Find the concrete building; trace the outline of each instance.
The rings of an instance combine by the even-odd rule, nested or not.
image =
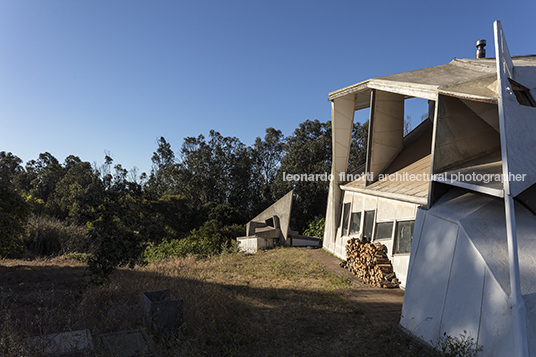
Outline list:
[[[536,138],[536,56],[511,56],[499,21],[494,24],[496,58],[485,58],[484,41],[477,42],[477,59],[453,59],[449,64],[367,80],[331,93],[333,137],[333,160],[323,247],[339,257],[345,258],[345,243],[353,237],[382,242],[387,246],[394,269],[405,290],[404,304],[400,324],[410,332],[426,341],[437,341],[444,333],[454,337],[464,334],[472,337],[483,349],[479,356],[536,356],[536,157],[531,150]],[[370,110],[366,165],[349,176],[347,172],[352,127],[355,111]],[[405,102],[411,98],[423,98],[428,102],[428,118],[408,134],[404,136]]]
[[[290,228],[290,222],[292,209],[293,195],[293,189],[272,205],[248,222],[246,228],[246,236],[241,237],[237,237],[239,248],[242,252],[253,254],[260,250],[270,249],[276,246],[312,247],[317,248],[321,247],[321,239],[317,237],[302,236]]]

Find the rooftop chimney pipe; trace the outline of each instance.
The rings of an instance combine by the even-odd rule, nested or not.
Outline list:
[[[476,58],[485,58],[486,56],[486,52],[485,48],[486,44],[486,40],[478,40],[476,44],[477,49],[476,54]]]

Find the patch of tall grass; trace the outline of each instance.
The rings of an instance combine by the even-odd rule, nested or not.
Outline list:
[[[90,242],[87,229],[85,227],[73,224],[66,224],[55,218],[36,215],[31,215],[27,222],[23,238],[23,242],[27,250],[32,254],[39,256],[61,255],[71,253],[88,253],[90,250]]]

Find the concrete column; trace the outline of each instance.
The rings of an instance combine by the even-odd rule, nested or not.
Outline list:
[[[341,181],[341,173],[345,174],[348,168],[348,163],[355,108],[355,99],[353,94],[332,100],[332,167],[325,223],[324,241],[324,245],[329,251],[334,251],[337,226],[340,215],[342,194],[339,185]]]

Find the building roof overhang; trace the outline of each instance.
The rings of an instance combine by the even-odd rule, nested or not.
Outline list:
[[[380,90],[403,95],[408,98],[417,97],[435,101],[440,94],[465,99],[496,104],[498,96],[497,91],[497,79],[495,58],[483,58],[481,59],[455,59],[447,64],[391,75],[369,79],[330,93],[327,100],[332,100],[350,95],[356,96],[356,110],[363,109],[370,106],[370,90]],[[514,64],[524,66],[536,66],[536,56],[518,56],[513,58]]]

